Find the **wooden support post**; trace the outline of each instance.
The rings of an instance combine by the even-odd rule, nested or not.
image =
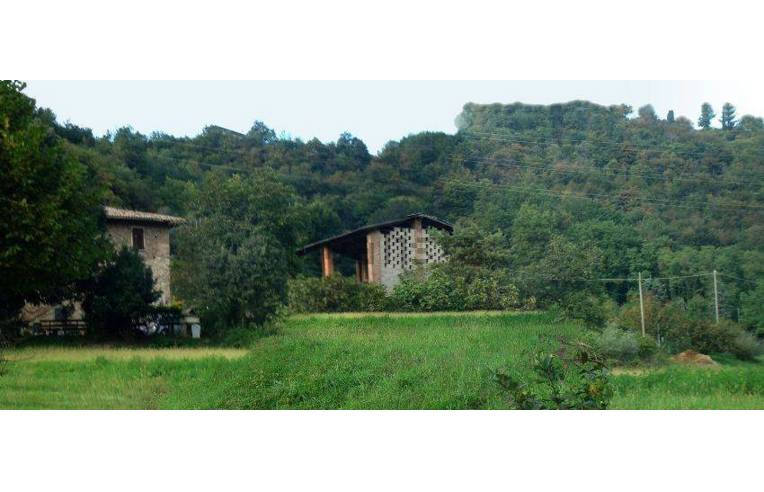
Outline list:
[[[719,322],[719,304],[718,299],[717,276],[717,272],[714,268],[713,273],[714,294],[715,302],[715,319],[717,325]]]
[[[362,260],[358,259],[357,259],[355,264],[356,270],[356,281],[360,283],[363,282],[362,267]]]
[[[331,250],[328,245],[323,245],[321,251],[322,267],[322,271],[323,277],[329,277],[333,274],[334,268],[333,259]]]
[[[642,284],[642,277],[641,272],[638,275],[639,293],[640,305],[641,321],[641,325],[642,337],[646,336],[645,324],[644,307],[643,297]]]

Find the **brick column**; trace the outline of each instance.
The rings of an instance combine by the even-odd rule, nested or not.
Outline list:
[[[382,234],[378,231],[374,231],[367,234],[367,278],[369,283],[381,283],[381,244]]]
[[[333,259],[331,250],[328,245],[323,245],[321,251],[322,269],[323,277],[329,277],[333,274],[334,268]]]
[[[427,259],[426,254],[426,239],[425,237],[421,219],[418,218],[413,221],[414,249],[414,262],[420,265],[426,263]]]

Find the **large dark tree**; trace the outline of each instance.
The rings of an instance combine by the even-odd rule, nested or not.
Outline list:
[[[156,290],[151,269],[145,265],[139,254],[133,250],[123,248],[86,285],[83,306],[89,326],[98,335],[106,338],[129,337],[132,333],[133,324],[152,313],[152,304],[160,298],[160,292]]]
[[[24,83],[3,81],[0,88],[0,321],[12,321],[25,303],[53,303],[74,295],[77,283],[89,277],[109,249],[103,235],[101,197],[89,175],[87,168],[76,161],[65,149],[60,139],[36,110],[34,100],[23,94]]]
[[[295,270],[297,263],[295,252],[302,228],[301,219],[303,212],[292,189],[282,183],[270,172],[257,172],[252,175],[227,177],[214,173],[203,184],[190,221],[177,231],[178,255],[173,272],[177,294],[186,304],[199,312],[210,328],[223,330],[228,327],[259,324],[273,316],[286,299],[286,287],[289,274]]]

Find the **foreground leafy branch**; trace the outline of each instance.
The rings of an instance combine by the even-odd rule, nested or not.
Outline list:
[[[525,381],[502,370],[495,371],[494,379],[506,394],[507,399],[513,408],[527,410],[564,409],[599,410],[606,409],[610,402],[613,392],[608,369],[602,356],[596,353],[592,347],[581,342],[566,344],[556,353],[539,352],[535,355],[532,362],[532,376]]]

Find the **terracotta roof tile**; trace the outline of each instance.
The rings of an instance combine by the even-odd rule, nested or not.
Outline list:
[[[104,207],[107,219],[108,220],[134,221],[139,222],[150,222],[161,223],[171,225],[176,225],[184,223],[184,219],[180,217],[162,214],[138,211],[123,209],[106,206]]]

